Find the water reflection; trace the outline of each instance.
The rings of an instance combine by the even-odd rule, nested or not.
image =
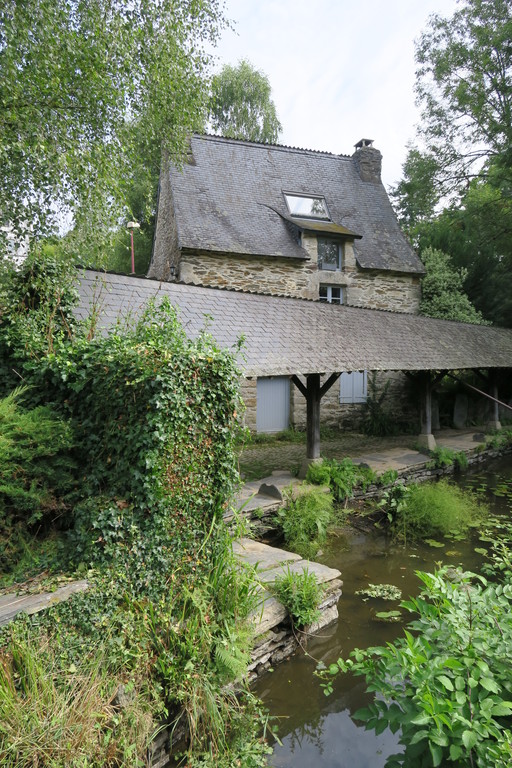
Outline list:
[[[481,543],[470,537],[463,541],[445,541],[443,549],[424,545],[405,548],[394,544],[383,534],[352,531],[336,538],[321,561],[341,571],[344,585],[339,607],[340,618],[337,623],[309,641],[306,654],[299,652],[257,682],[255,689],[279,724],[279,737],[283,746],[276,745],[268,764],[277,768],[292,765],[297,768],[384,768],[387,758],[400,750],[397,736],[387,730],[378,736],[353,719],[354,712],[371,702],[362,679],[341,674],[336,680],[333,694],[326,698],[313,673],[319,660],[328,665],[341,655],[346,657],[353,648],[384,644],[402,633],[401,625],[376,622],[376,612],[396,608],[397,604],[373,599],[365,601],[354,593],[370,584],[390,583],[400,588],[404,599],[418,592],[419,584],[415,570],[432,571],[440,562],[454,566],[461,565],[470,570],[479,570],[482,563]],[[461,479],[461,483],[487,495],[491,501],[493,514],[509,514],[512,495],[512,458],[508,457],[495,463],[484,472],[469,473]]]

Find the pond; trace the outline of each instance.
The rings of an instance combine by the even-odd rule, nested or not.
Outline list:
[[[339,606],[339,621],[308,641],[306,653],[300,651],[256,682],[255,690],[277,722],[281,745],[276,744],[268,765],[278,768],[289,766],[296,768],[383,768],[389,755],[400,751],[398,736],[387,730],[377,735],[352,718],[353,712],[370,702],[363,679],[341,674],[336,680],[333,694],[326,698],[313,673],[319,660],[328,665],[357,647],[386,644],[402,632],[402,625],[382,622],[377,619],[376,613],[397,608],[398,604],[376,599],[365,599],[355,593],[371,584],[393,584],[401,590],[404,599],[419,592],[420,583],[414,571],[432,571],[439,564],[460,565],[469,570],[479,571],[484,558],[477,550],[483,546],[476,536],[463,541],[444,541],[442,547],[423,545],[405,548],[378,531],[366,533],[351,530],[334,539],[321,561],[341,571],[344,584]],[[481,470],[461,476],[458,482],[486,496],[491,504],[491,514],[510,515],[512,492],[512,458],[508,456]]]

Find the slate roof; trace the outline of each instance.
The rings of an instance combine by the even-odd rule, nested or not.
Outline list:
[[[81,278],[79,287],[80,299],[77,316],[83,319],[93,304],[99,309],[98,324],[101,329],[111,327],[118,319],[129,314],[137,317],[149,299],[167,296],[176,307],[187,334],[193,339],[200,331],[209,315],[209,331],[222,347],[232,347],[241,335],[245,336],[245,360],[239,361],[246,376],[285,375],[362,370],[452,370],[474,368],[512,368],[512,329],[478,326],[411,315],[334,305],[298,299],[267,296],[124,276],[86,271]]]
[[[282,192],[324,196],[333,223],[361,237],[353,244],[359,267],[422,274],[424,267],[402,234],[382,182],[362,182],[352,157],[275,145],[259,144],[213,136],[192,135],[190,160],[180,169],[172,168],[170,174],[180,248],[243,255],[276,256],[304,259],[306,255],[284,220],[290,215]]]

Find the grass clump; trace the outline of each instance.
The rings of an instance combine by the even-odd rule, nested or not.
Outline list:
[[[71,768],[91,768],[102,766],[121,768],[144,765],[136,756],[144,753],[153,729],[153,720],[146,701],[140,695],[134,680],[122,687],[127,702],[122,707],[118,705],[116,695],[118,688],[116,680],[104,673],[102,659],[83,656],[79,665],[63,666],[62,659],[55,652],[50,638],[35,640],[21,634],[0,657],[0,725],[1,765],[5,768],[28,768],[36,765],[67,766]]]
[[[290,498],[285,507],[278,512],[278,523],[282,530],[286,544],[293,551],[305,558],[313,557],[326,540],[328,526],[332,519],[333,507],[333,500],[331,495],[318,488],[311,488],[302,491],[296,498]]]
[[[299,573],[288,568],[287,573],[277,579],[271,587],[271,591],[287,610],[294,625],[300,628],[311,624],[318,620],[320,613],[318,609],[323,596],[323,588],[318,582],[315,574],[305,569]]]
[[[391,508],[392,527],[396,535],[405,540],[420,540],[435,536],[459,537],[465,534],[469,528],[478,526],[488,514],[488,508],[471,492],[460,488],[443,479],[436,483],[415,484],[400,489],[401,499]]]

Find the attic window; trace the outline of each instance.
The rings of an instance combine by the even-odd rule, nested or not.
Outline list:
[[[298,217],[321,219],[326,220],[330,220],[330,218],[324,197],[318,196],[307,196],[284,193],[285,198],[291,215]]]

